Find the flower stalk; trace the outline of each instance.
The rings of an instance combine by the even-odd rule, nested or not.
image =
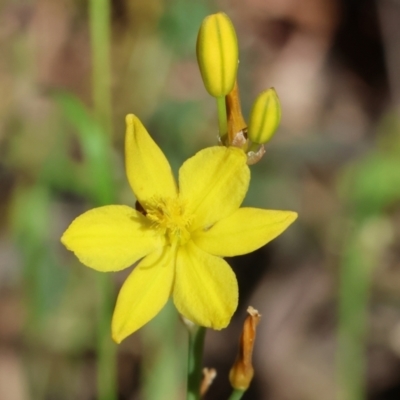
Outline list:
[[[189,335],[188,360],[187,400],[200,400],[200,390],[202,379],[202,359],[205,335],[206,333],[206,328],[193,325],[192,327],[188,327]]]
[[[227,114],[227,110],[225,102],[225,97],[221,96],[222,97],[217,97],[217,110],[218,114],[219,130],[219,136],[223,142],[223,138],[227,136],[226,135],[228,131]]]
[[[227,112],[228,122],[228,143],[231,145],[235,145],[238,147],[243,147],[246,151],[247,141],[247,126],[242,113],[238,85],[236,80],[234,86],[231,92],[226,95],[225,99]]]
[[[103,128],[98,134],[105,134],[106,140],[101,141],[105,145],[109,143],[112,135],[111,82],[110,51],[110,39],[111,35],[110,20],[110,0],[90,0],[89,8],[92,68],[92,95],[94,106],[94,113],[97,121]],[[97,283],[100,299],[97,320],[97,353],[98,357],[97,368],[97,394],[99,400],[116,400],[117,396],[116,367],[116,349],[109,336],[109,325],[112,314],[114,291],[113,283],[108,275],[99,275]],[[103,205],[109,203],[113,197],[111,184],[103,185],[100,178],[95,196],[97,205]],[[102,191],[103,186],[110,188],[107,192]]]
[[[229,400],[240,400],[243,396],[245,392],[245,390],[237,390],[235,389],[232,393],[229,398]]]
[[[91,46],[92,80],[92,99],[94,106],[94,113],[97,120],[110,137],[112,133],[112,118],[111,95],[111,65],[110,60],[111,46],[110,42],[111,34],[111,8],[109,0],[90,0],[89,5],[89,18]]]

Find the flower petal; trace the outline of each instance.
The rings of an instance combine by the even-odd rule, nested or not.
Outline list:
[[[145,258],[135,268],[124,283],[119,293],[112,321],[112,336],[115,342],[119,343],[129,335],[140,328],[149,321],[156,316],[166,303],[171,293],[174,275],[173,253],[169,246],[152,253]]]
[[[141,122],[135,115],[129,114],[126,118],[127,127],[125,141],[126,172],[132,190],[142,206],[146,208],[145,204],[150,200],[156,198],[173,198],[177,196],[177,185],[170,166],[164,154],[150,136]]]
[[[119,205],[111,205],[93,209],[84,213],[75,219],[64,233],[61,239],[62,243],[77,256],[80,261],[87,266],[103,272],[122,270],[162,245],[162,238],[156,231],[151,228],[151,222],[140,213],[130,207]]]
[[[194,243],[190,241],[186,245],[179,248],[177,255],[175,284],[173,290],[173,296],[175,305],[181,314],[196,324],[215,329],[220,329],[224,328],[228,325],[233,314],[237,307],[238,301],[238,287],[236,278],[234,273],[228,264],[223,259],[211,255],[198,248]]]
[[[196,245],[205,251],[214,255],[223,257],[240,255],[249,253],[261,247],[282,233],[297,217],[297,213],[289,211],[265,210],[254,208],[241,208],[226,218],[219,221],[208,230],[199,230],[192,233],[192,238]]]
[[[228,216],[238,209],[244,198],[248,189],[250,178],[250,171],[246,163],[246,156],[243,151],[237,148],[233,147],[226,148],[221,146],[207,148],[199,152],[193,157],[187,160],[180,169],[179,174],[179,181],[180,195],[186,205],[188,213],[194,216],[194,220],[192,222],[191,229],[195,230],[200,227],[206,228],[212,225],[217,221]]]

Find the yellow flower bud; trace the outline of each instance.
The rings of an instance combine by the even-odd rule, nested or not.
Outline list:
[[[233,88],[235,83],[238,66],[238,49],[236,33],[233,24],[227,15],[223,13],[219,13],[208,16],[204,19],[200,28],[197,39],[197,59],[204,84],[209,94],[215,97],[219,97],[227,95]]]
[[[272,137],[276,130],[280,122],[281,116],[281,112],[280,101],[274,88],[270,88],[259,95],[255,101],[251,110],[248,128],[248,137],[253,143],[262,144],[268,142]]]

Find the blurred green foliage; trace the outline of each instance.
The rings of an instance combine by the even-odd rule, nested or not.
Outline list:
[[[367,351],[369,324],[369,311],[375,271],[379,268],[385,254],[393,243],[395,229],[391,214],[400,203],[400,121],[395,114],[389,113],[382,120],[377,130],[376,145],[359,158],[344,168],[340,178],[338,191],[341,197],[346,217],[343,224],[342,251],[339,284],[339,312],[337,370],[339,386],[339,398],[357,400],[364,400],[367,396]]]

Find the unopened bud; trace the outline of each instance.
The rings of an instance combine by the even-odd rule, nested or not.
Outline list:
[[[248,137],[253,143],[264,144],[270,140],[279,125],[281,117],[281,108],[279,99],[274,88],[270,88],[259,95],[255,101],[251,110],[248,128]]]
[[[232,387],[237,390],[247,390],[250,384],[254,374],[254,370],[252,364],[252,355],[256,332],[256,328],[261,317],[257,310],[250,306],[246,311],[250,314],[245,320],[239,346],[239,352],[236,360],[230,371],[229,377]]]
[[[227,95],[233,88],[236,78],[238,66],[238,49],[236,33],[233,24],[227,15],[223,13],[217,13],[209,16],[204,19],[200,28],[197,39],[197,59],[204,84],[209,94],[215,97],[219,97]]]

